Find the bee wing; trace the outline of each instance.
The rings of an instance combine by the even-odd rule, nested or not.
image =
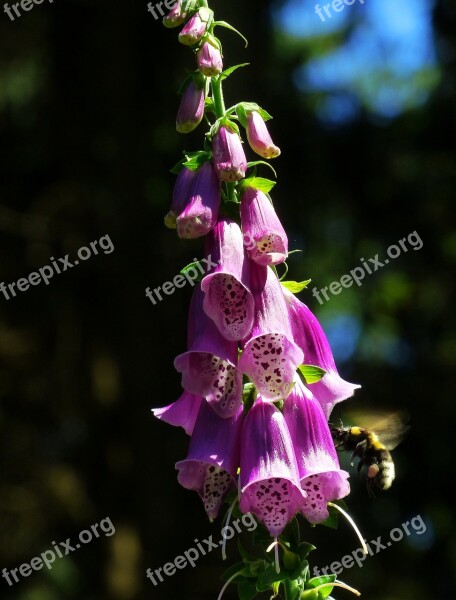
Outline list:
[[[364,415],[357,413],[349,413],[355,423],[371,431],[376,433],[379,439],[385,446],[389,450],[394,450],[401,441],[410,428],[408,424],[410,417],[407,412],[402,411],[388,414],[382,413],[371,413]]]

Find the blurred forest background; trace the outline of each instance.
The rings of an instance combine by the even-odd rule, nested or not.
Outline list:
[[[3,11],[0,17],[0,281],[10,283],[49,263],[49,256],[62,257],[108,233],[115,247],[113,254],[95,256],[80,266],[7,301],[0,293],[0,569],[15,567],[109,516],[117,534],[99,539],[13,586],[0,579],[0,598],[20,600],[129,600],[181,598],[199,600],[216,598],[226,566],[216,551],[154,588],[144,570],[160,568],[200,540],[218,532],[221,523],[209,524],[197,495],[178,486],[173,464],[187,454],[186,434],[153,419],[150,408],[168,404],[180,395],[180,380],[173,367],[173,357],[184,350],[190,288],[179,290],[154,307],[144,294],[145,287],[162,285],[203,250],[200,242],[184,243],[163,226],[174,178],[169,172],[182,151],[201,148],[202,129],[185,138],[174,131],[177,92],[186,68],[193,68],[191,53],[177,42],[176,31],[165,30],[146,10],[146,1],[68,0],[38,5],[12,22]],[[332,342],[341,374],[363,386],[360,392],[337,412],[407,409],[411,415],[412,431],[394,453],[398,474],[391,491],[371,500],[353,471],[351,495],[346,501],[367,539],[375,539],[420,513],[428,527],[425,535],[413,535],[345,573],[342,578],[373,600],[455,599],[456,543],[455,510],[449,487],[454,471],[454,383],[449,374],[456,361],[454,305],[456,129],[456,3],[452,0],[371,0],[349,6],[323,23],[315,13],[312,0],[212,2],[218,18],[231,22],[250,39],[247,51],[239,37],[222,29],[226,65],[251,62],[228,81],[226,101],[257,100],[275,117],[269,126],[283,154],[274,164],[280,177],[272,196],[294,247],[304,250],[289,259],[291,279],[309,278],[321,289],[359,265],[360,257],[385,256],[387,247],[416,230],[424,243],[420,251],[409,251],[321,307],[308,290],[300,296],[319,315]],[[311,563],[322,567],[357,547],[353,533],[342,523],[339,532],[320,527],[304,532],[317,547]],[[229,565],[236,561],[235,542],[228,544]],[[237,598],[233,587],[225,598]]]

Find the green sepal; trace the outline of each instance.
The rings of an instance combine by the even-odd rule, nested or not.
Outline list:
[[[274,563],[269,563],[264,571],[259,575],[257,583],[257,592],[263,592],[271,589],[271,587],[274,583],[281,582],[285,581],[289,579],[289,574],[287,571],[283,570],[279,573],[276,572]]]
[[[306,384],[310,384],[318,382],[323,378],[326,373],[326,371],[320,367],[313,365],[302,364],[298,368],[299,373]]]
[[[276,182],[265,178],[259,177],[251,177],[244,179],[240,182],[239,187],[242,189],[247,187],[251,187],[260,191],[266,194],[270,192],[276,184]]]
[[[284,585],[286,592],[286,600],[298,600],[302,597],[301,595],[303,591],[303,583],[296,580],[284,581]]]
[[[299,556],[301,560],[306,559],[311,552],[317,549],[316,548],[315,546],[311,544],[306,542],[303,542],[299,544],[298,551]]]
[[[215,114],[215,105],[214,101],[212,97],[206,97],[205,100],[205,110],[206,114],[208,112]]]
[[[289,291],[294,294],[296,294],[300,292],[306,288],[311,282],[312,281],[311,279],[300,282],[292,281],[281,281],[281,284]]]
[[[240,131],[238,125],[226,116],[223,116],[216,120],[206,135],[211,139],[215,136],[219,128],[223,126],[240,135]]]
[[[317,591],[317,596],[318,600],[323,600],[328,597],[331,593],[334,586],[330,585],[336,581],[337,577],[335,574],[311,578],[306,584],[306,591],[309,590],[309,591],[319,587],[320,585],[328,584],[327,586]],[[313,598],[310,595],[309,598]],[[306,596],[303,597],[307,598]]]
[[[247,411],[252,407],[256,397],[256,389],[253,383],[249,382],[249,383],[244,384],[242,395],[242,401],[244,405],[244,410]]]
[[[196,151],[198,152],[187,153],[181,165],[184,166],[190,170],[195,171],[199,169],[200,167],[211,159],[211,153],[204,151]]]
[[[261,108],[258,104],[251,102],[240,102],[234,107],[238,118],[245,129],[248,123],[247,118],[248,113],[255,111],[258,112],[265,122],[266,121],[272,119],[272,116],[265,110]]]
[[[217,27],[215,26],[220,26],[228,29],[236,33],[243,39],[245,43],[245,47],[249,46],[248,45],[248,40],[236,29],[228,23],[224,21],[215,21],[213,24],[213,28]]]

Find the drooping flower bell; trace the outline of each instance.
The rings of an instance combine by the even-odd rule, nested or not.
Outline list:
[[[230,182],[237,181],[245,177],[247,166],[247,160],[243,149],[241,140],[237,132],[233,130],[228,126],[224,125],[219,128],[213,139],[213,159],[215,169],[222,181]]]
[[[162,21],[164,26],[168,28],[174,28],[179,26],[184,23],[187,16],[187,14],[183,9],[181,0],[176,1],[174,6],[170,9],[169,13],[164,16]]]
[[[247,123],[246,132],[248,141],[253,151],[264,158],[271,159],[280,155],[281,151],[273,142],[263,118],[258,111],[252,111],[247,114]]]
[[[203,75],[196,76],[195,74],[190,80],[183,94],[178,110],[176,118],[176,130],[181,133],[190,133],[199,125],[204,115],[204,111],[207,83]]]
[[[221,200],[220,183],[211,163],[207,162],[198,169],[190,187],[188,203],[179,215],[176,220],[177,233],[180,238],[189,239],[193,239],[206,235],[216,225],[218,218]]]
[[[228,419],[224,419],[217,415],[207,403],[203,401],[198,415],[191,439],[189,451],[186,459],[177,463],[175,467],[179,470],[178,479],[179,483],[185,488],[197,491],[201,498],[208,517],[212,520],[216,518],[223,503],[224,498],[228,492],[236,486],[236,477],[239,465],[239,456],[240,436],[243,419],[242,409],[240,408],[237,414]]]
[[[288,312],[295,342],[304,351],[305,363],[320,367],[327,372],[319,382],[312,384],[312,393],[321,405],[328,419],[335,404],[352,396],[359,385],[350,383],[342,379],[337,370],[332,352],[327,338],[315,315],[293,294],[285,289],[284,294],[288,307]]]
[[[254,304],[253,296],[248,287],[248,261],[245,257],[242,232],[236,222],[222,217],[208,236],[207,247],[207,253],[210,257],[212,262],[217,264],[213,271],[204,277],[201,284],[201,289],[205,293],[204,304],[204,309],[207,315],[214,321],[222,335],[229,340],[240,340],[247,336],[251,330],[253,322]]]
[[[303,362],[303,353],[293,340],[281,284],[271,268],[262,266],[250,261],[250,288],[255,300],[254,323],[250,337],[244,341],[243,350],[239,363],[239,368],[250,377],[264,399],[271,400],[286,399],[293,385],[294,375],[297,368]]]
[[[246,248],[249,256],[252,260],[261,265],[276,265],[285,261],[288,253],[288,239],[285,231],[269,199],[263,192],[249,186],[243,189],[240,208],[242,228],[246,242]]]
[[[196,177],[196,172],[184,167],[183,167],[178,174],[176,180],[173,190],[170,210],[166,215],[164,219],[165,225],[170,229],[176,229],[176,219],[182,212],[189,201],[191,187]]]
[[[186,391],[184,391],[178,400],[170,405],[160,408],[152,409],[154,416],[163,421],[171,425],[178,427],[182,427],[188,435],[192,434],[198,413],[204,398],[197,396]]]
[[[196,45],[203,37],[206,31],[213,19],[213,11],[206,7],[202,7],[194,14],[190,18],[180,32],[178,38],[181,43],[185,45],[192,46]]]
[[[250,512],[256,515],[264,524],[273,537],[279,536],[287,524],[301,508],[305,500],[306,495],[301,488],[296,460],[291,439],[282,413],[271,403],[258,398],[246,416],[242,430],[240,478],[240,510],[245,513]]]
[[[242,389],[242,372],[237,368],[238,354],[237,343],[228,340],[220,333],[215,324],[206,314],[203,308],[204,295],[199,285],[194,290],[190,306],[188,325],[188,351],[176,357],[174,364],[176,370],[182,374],[182,387],[189,392],[204,397],[218,414],[224,418],[232,417],[237,413],[241,405]]]
[[[311,390],[315,384],[311,384],[309,390],[303,383],[298,375],[295,381],[295,385],[284,404],[284,417],[292,440],[302,487],[308,495],[302,506],[301,511],[309,522],[316,523],[326,520],[329,516],[327,508],[327,503],[347,496],[350,491],[347,472],[340,469],[339,462],[327,421],[321,406],[314,397]]]
[[[223,69],[223,61],[220,49],[215,44],[217,43],[207,40],[202,45],[197,54],[197,62],[200,72],[207,77],[214,77],[221,73]]]

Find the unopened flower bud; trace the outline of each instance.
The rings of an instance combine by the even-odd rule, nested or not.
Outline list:
[[[185,90],[179,107],[176,119],[176,128],[179,133],[188,133],[192,131],[198,126],[202,119],[204,114],[204,110],[206,90],[206,86],[203,76],[199,81],[197,77],[192,79]]]
[[[165,226],[171,229],[176,229],[176,219],[182,212],[188,203],[190,196],[191,187],[196,176],[196,172],[184,167],[183,167],[178,175],[173,189],[171,206],[169,211],[164,218]]]
[[[246,131],[248,141],[253,151],[264,158],[270,159],[279,156],[281,152],[279,148],[274,144],[272,140],[264,120],[258,111],[252,111],[247,116],[247,126]]]
[[[207,77],[212,77],[220,74],[223,69],[223,62],[220,50],[210,42],[206,40],[197,53],[197,62],[200,72]]]
[[[247,168],[247,162],[240,137],[237,133],[226,126],[221,126],[215,135],[213,141],[213,156],[215,169],[222,181],[238,181],[245,177],[245,173]]]
[[[180,0],[176,0],[175,5],[171,9],[168,14],[163,17],[163,25],[168,28],[174,28],[179,26],[184,23],[187,15],[188,14],[182,10],[182,4]]]
[[[179,41],[185,45],[192,46],[198,43],[203,37],[213,18],[213,11],[206,7],[202,7],[190,18],[179,34]]]

